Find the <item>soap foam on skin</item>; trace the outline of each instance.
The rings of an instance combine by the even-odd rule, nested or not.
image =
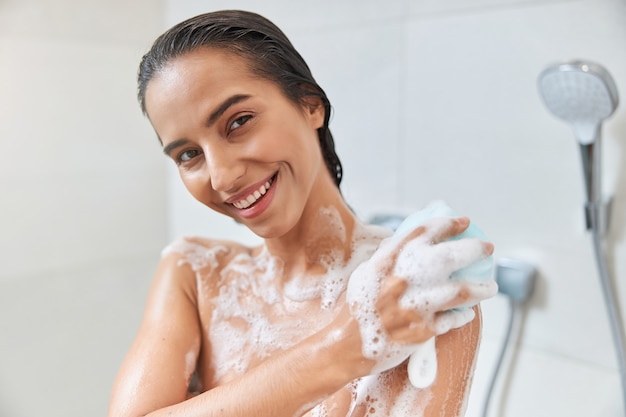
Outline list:
[[[229,246],[186,239],[182,239],[169,246],[163,253],[175,252],[184,255],[179,264],[188,264],[196,274],[199,299],[211,300],[212,311],[208,334],[215,374],[211,380],[218,383],[223,383],[244,373],[253,365],[277,350],[287,349],[329,324],[342,306],[338,301],[349,285],[363,286],[350,298],[361,306],[353,314],[360,317],[359,323],[364,342],[364,349],[369,348],[372,355],[378,358],[384,353],[394,357],[393,364],[399,364],[413,351],[388,342],[373,305],[381,283],[380,272],[376,268],[395,247],[388,242],[391,232],[381,227],[357,224],[352,234],[353,252],[350,259],[344,259],[346,254],[330,251],[324,253],[319,263],[326,272],[319,275],[294,277],[284,283],[282,279],[285,264],[263,247],[254,255],[247,252],[232,256]],[[392,398],[387,375],[382,373],[357,379],[346,387],[353,394],[349,412],[358,407],[366,407],[365,416],[393,415],[400,417],[416,416],[417,389],[408,384],[399,396]],[[337,211],[329,209],[320,213],[325,218],[319,223],[327,226],[319,233],[328,233],[334,229],[333,239],[347,239],[346,230]],[[326,416],[329,412],[326,403],[322,402],[313,408],[309,415],[316,417]],[[389,364],[384,364],[382,358],[380,370],[390,368]],[[355,275],[360,270],[358,279],[348,280]],[[427,393],[420,393],[419,398],[427,398]]]
[[[346,415],[351,415],[357,405],[365,408],[364,416],[370,416],[417,417],[422,416],[426,406],[432,398],[432,394],[429,389],[424,390],[420,390],[406,383],[392,401],[385,401],[381,399],[390,396],[390,370],[382,373],[370,375],[355,380],[352,388],[354,393],[354,400],[350,412]],[[416,403],[415,399],[419,393],[420,398],[420,402]]]
[[[171,253],[178,253],[185,256],[183,259],[179,260],[178,265],[188,264],[196,272],[208,267],[211,271],[215,269],[219,266],[217,259],[218,256],[229,251],[227,247],[217,245],[209,249],[205,246],[188,238],[183,238],[173,242],[162,251],[161,256],[164,257]]]
[[[210,298],[213,307],[209,332],[215,373],[214,380],[219,381],[245,373],[253,360],[267,358],[273,351],[287,349],[330,323],[336,316],[338,309],[337,302],[345,290],[350,273],[359,263],[371,256],[381,239],[390,234],[388,230],[374,226],[359,225],[353,233],[354,250],[350,259],[345,263],[343,254],[331,252],[325,254],[320,263],[327,273],[316,276],[297,276],[283,283],[283,261],[271,255],[264,245],[257,255],[239,253],[225,265],[220,265],[219,259],[230,252],[225,245],[206,246],[203,242],[190,239],[181,239],[171,245],[163,251],[164,255],[173,252],[183,254],[184,258],[178,263],[187,264],[196,272],[199,294],[210,294],[211,280],[219,279],[219,294]],[[319,212],[324,218],[319,222],[328,225],[327,230],[334,230],[335,238],[346,240],[345,226],[335,209],[329,209]],[[313,314],[303,314],[308,308]],[[219,277],[215,277],[214,271],[219,271]]]

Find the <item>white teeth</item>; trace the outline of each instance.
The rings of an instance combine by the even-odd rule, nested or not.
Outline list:
[[[272,181],[271,180],[264,183],[266,184],[261,185],[259,189],[253,192],[244,199],[234,203],[233,204],[236,208],[241,209],[245,209],[253,204],[265,194],[271,185]]]

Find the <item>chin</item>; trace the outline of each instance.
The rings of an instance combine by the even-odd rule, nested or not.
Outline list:
[[[284,221],[280,221],[280,224],[276,225],[260,225],[256,227],[246,225],[250,230],[258,236],[264,239],[269,239],[278,238],[283,236],[287,234],[292,228],[288,222]]]
[[[276,238],[282,236],[282,234],[276,230],[275,229],[259,228],[252,228],[248,227],[254,234],[264,239],[269,239]]]

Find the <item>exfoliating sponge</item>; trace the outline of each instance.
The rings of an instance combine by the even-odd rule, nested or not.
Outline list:
[[[395,235],[401,235],[415,229],[431,219],[441,217],[458,217],[458,214],[453,211],[446,203],[440,200],[435,200],[423,209],[410,215],[404,219],[395,231]],[[451,279],[462,280],[467,280],[477,282],[485,282],[493,279],[494,267],[494,260],[492,255],[490,257],[482,259],[464,268],[454,272],[450,277]],[[483,231],[478,228],[475,224],[470,222],[469,227],[462,233],[447,240],[457,240],[465,238],[475,238],[486,241],[488,240]]]

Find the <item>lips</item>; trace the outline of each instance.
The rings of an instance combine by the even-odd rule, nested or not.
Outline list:
[[[238,200],[232,203],[234,207],[241,210],[249,208],[252,206],[267,193],[275,179],[275,175],[259,186],[255,189],[249,192],[245,197]]]

